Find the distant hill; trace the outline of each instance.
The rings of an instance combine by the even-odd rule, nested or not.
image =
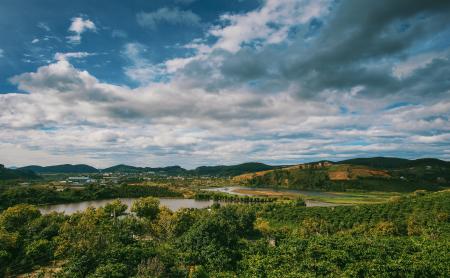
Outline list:
[[[38,179],[39,177],[33,172],[28,170],[12,169],[5,168],[4,165],[0,164],[0,180],[23,180]]]
[[[412,160],[399,158],[389,157],[375,157],[371,158],[358,158],[340,161],[336,164],[343,164],[362,165],[375,168],[384,169],[396,169],[412,167],[425,166],[450,167],[450,162],[444,161],[437,159],[431,158],[427,158]]]
[[[301,164],[293,166],[244,174],[233,177],[233,180],[242,184],[257,187],[276,187],[292,189],[341,191],[350,189],[380,191],[411,191],[419,189],[437,190],[450,186],[450,165],[448,162],[436,159],[424,159],[412,160],[393,158],[366,158],[364,159],[356,159],[341,161],[336,163],[328,161]]]
[[[122,164],[118,164],[120,165],[117,165],[100,170],[105,173],[134,173],[143,172],[145,168],[140,167],[136,167]]]
[[[71,165],[73,164],[63,164],[65,165],[43,166],[38,166],[34,165],[18,168],[18,170],[25,170],[40,174],[51,174],[72,173],[97,173],[100,171],[99,170],[91,166],[83,164]]]
[[[182,175],[187,173],[187,170],[179,166],[158,167],[154,168],[150,167],[138,167],[121,164],[119,165],[118,165],[103,169],[101,171],[105,173],[145,173],[152,172],[161,174],[174,175]]]
[[[116,173],[135,173],[152,172],[161,174],[164,173],[168,175],[181,175],[204,176],[220,176],[220,177],[241,175],[240,174],[279,168],[281,166],[272,166],[261,163],[251,162],[237,165],[231,165],[227,166],[223,165],[217,166],[201,166],[193,170],[187,170],[179,166],[157,167],[159,168],[145,167],[138,167],[126,165],[122,164],[103,169],[102,172],[109,173],[107,172]]]
[[[254,162],[245,163],[236,165],[224,166],[225,165],[217,166],[203,166],[199,167],[192,171],[193,174],[201,176],[235,176],[247,173],[270,170],[282,167],[280,166],[275,166],[267,165],[262,163]]]

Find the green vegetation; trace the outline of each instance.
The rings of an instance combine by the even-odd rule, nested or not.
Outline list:
[[[158,205],[158,201],[152,198],[139,200],[132,206],[135,214],[121,216],[125,211],[125,206],[117,201],[97,210],[92,208],[69,216],[55,213],[43,215],[33,206],[23,204],[8,208],[0,214],[0,275],[13,276],[22,273],[31,273],[36,276],[45,274],[57,277],[374,277],[450,277],[450,191],[430,193],[419,191],[413,194],[396,198],[387,203],[370,205],[312,208],[305,208],[301,202],[280,202],[239,205],[216,206],[210,210],[186,209],[174,212]]]
[[[399,192],[410,192],[421,189],[425,189],[433,191],[445,189],[450,186],[450,167],[426,166],[418,166],[415,168],[397,169],[386,171],[375,170],[364,166],[343,165],[339,164],[324,167],[303,169],[297,168],[290,168],[278,169],[244,179],[239,182],[244,185],[256,187],[271,187],[304,190],[337,191],[376,191]]]
[[[135,213],[138,217],[144,217],[149,219],[152,220],[156,219],[159,213],[159,200],[153,197],[147,197],[145,198],[140,198],[134,202],[131,211]]]
[[[327,195],[305,196],[305,199],[335,204],[371,204],[382,203],[388,201],[392,198],[399,197],[407,193],[387,192],[359,192],[355,191],[351,192],[345,191],[347,192],[327,192]]]
[[[27,180],[38,179],[39,177],[33,172],[27,170],[11,169],[5,168],[4,165],[0,164],[0,182],[5,181],[9,182],[12,180],[16,180],[20,181]]]
[[[437,167],[450,167],[450,162],[444,161],[437,159],[431,158],[427,158],[412,160],[399,158],[389,157],[375,157],[371,158],[358,158],[340,161],[338,164],[342,164],[363,165],[370,167],[381,169],[402,169],[416,167],[422,167],[426,166]]]

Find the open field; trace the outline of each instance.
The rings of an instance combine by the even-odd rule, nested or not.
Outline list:
[[[357,192],[326,192],[335,196],[330,197],[326,196],[313,196],[305,197],[305,199],[337,204],[373,204],[385,202],[391,199],[391,198],[400,196],[405,194],[394,192],[363,192],[365,193]]]
[[[317,201],[335,204],[370,204],[381,203],[387,201],[393,197],[397,197],[402,195],[401,193],[393,192],[318,192],[318,194],[311,195],[307,194],[297,193],[290,191],[289,192],[275,191],[271,189],[260,189],[256,190],[250,189],[238,188],[231,191],[240,194],[249,194],[259,196],[279,197],[288,198],[295,198],[300,196],[307,200]]]

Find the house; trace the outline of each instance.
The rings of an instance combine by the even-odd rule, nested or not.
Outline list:
[[[67,180],[67,182],[68,184],[77,185],[87,184],[93,182],[93,180],[88,177],[81,176],[79,177],[69,177]]]

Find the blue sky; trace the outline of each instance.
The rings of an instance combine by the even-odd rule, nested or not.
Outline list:
[[[0,3],[0,160],[11,167],[30,164],[87,163],[100,167],[121,163],[146,166],[181,165],[189,168],[204,164],[229,164],[250,161],[259,161],[275,164],[296,163],[325,159],[337,160],[352,157],[385,156],[450,158],[450,123],[450,4],[446,1],[290,0],[226,1],[176,0],[169,1],[119,0],[87,1],[26,0],[5,0]]]
[[[35,70],[39,66],[45,65],[52,61],[56,52],[72,52],[79,51],[97,54],[83,61],[72,61],[78,68],[87,70],[102,81],[133,86],[138,85],[123,74],[122,68],[131,62],[122,54],[125,44],[130,42],[142,44],[146,50],[144,57],[148,59],[153,63],[159,63],[171,58],[187,56],[193,52],[181,47],[204,34],[210,25],[218,22],[220,15],[227,12],[244,12],[258,7],[258,1],[171,1],[111,1],[107,0],[99,1],[63,1],[47,0],[41,1],[7,0],[1,2],[0,17],[0,26],[4,38],[1,42],[4,58],[0,65],[0,93],[17,91],[17,87],[7,81],[10,77],[21,73]],[[74,17],[93,22],[96,30],[86,29],[82,34],[83,39],[79,44],[68,43],[67,37],[75,33],[68,31]],[[155,27],[144,26],[138,22],[138,15],[155,13],[159,10],[163,12]],[[198,21],[189,22],[189,17],[179,22],[172,23],[164,19],[164,11],[167,17],[171,12],[180,14],[185,13],[195,15]]]

